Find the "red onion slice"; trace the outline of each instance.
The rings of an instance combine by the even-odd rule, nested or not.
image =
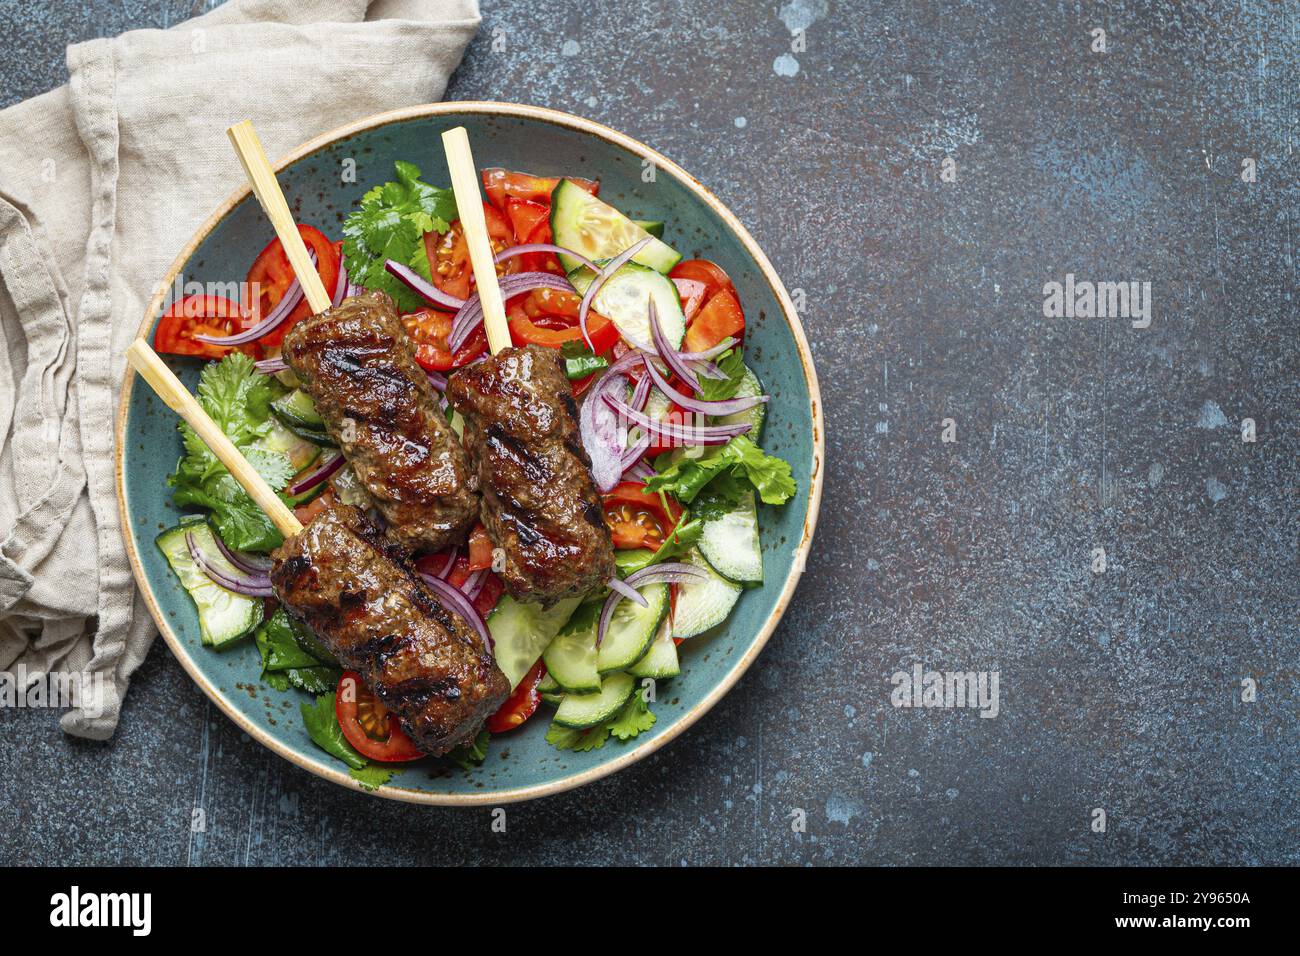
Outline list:
[[[332,307],[338,307],[346,297],[348,289],[350,285],[347,270],[344,261],[340,257],[339,273],[335,288],[332,295],[331,304]]]
[[[653,237],[647,236],[614,258],[597,274],[588,287],[582,299],[579,310],[579,325],[588,347],[595,353],[595,348],[587,328],[587,317],[592,301],[599,290],[608,279],[650,242]]]
[[[551,288],[559,291],[574,292],[572,285],[564,278],[546,272],[527,272],[501,276],[499,282],[503,302],[523,293],[538,288]],[[481,301],[475,291],[455,315],[448,341],[449,348],[453,353],[461,347],[472,332],[483,320]]]
[[[658,583],[683,583],[708,579],[708,574],[701,569],[687,563],[675,562],[652,566],[636,572],[620,583],[629,588]],[[596,646],[600,646],[607,631],[609,623],[618,605],[626,596],[622,588],[616,588],[611,580],[611,592],[602,609],[597,633]]]
[[[658,317],[657,308],[652,298],[648,307],[649,324],[655,349],[668,367],[694,391],[698,391],[700,386],[694,371],[680,356],[667,340]],[[645,367],[649,368],[653,365],[647,358]]]
[[[267,574],[272,566],[272,561],[267,558],[234,551],[227,546],[218,534],[214,534],[213,536],[222,555],[237,569],[248,574],[258,576]]]
[[[190,555],[202,572],[213,582],[226,589],[239,594],[252,597],[273,597],[274,593],[268,575],[244,575],[236,577],[214,566],[211,560],[199,547],[192,532],[187,532],[185,538]]]
[[[646,358],[645,364],[649,377],[653,380],[655,385],[670,401],[686,410],[708,415],[722,416],[729,415],[744,411],[769,400],[767,396],[742,397],[713,401],[702,400],[677,391],[658,370],[653,362]]]
[[[656,472],[645,461],[637,461],[626,471],[624,477],[629,477],[644,482],[655,476]]]
[[[730,349],[737,344],[738,340],[732,337],[726,337],[714,346],[702,351],[689,353],[685,352],[678,353],[680,358],[689,361],[702,361],[714,359]]]
[[[341,453],[333,456],[324,464],[288,488],[286,493],[291,496],[297,496],[317,486],[329,478],[344,465],[344,457]]]
[[[456,561],[459,551],[459,546],[453,545],[448,555],[447,561],[443,568],[436,576],[442,580],[446,580]]]
[[[683,445],[717,445],[727,443],[731,438],[749,431],[752,427],[750,423],[739,423],[731,425],[687,426],[652,419],[634,409],[626,403],[608,394],[603,393],[598,397],[611,407],[614,411],[652,435]]]
[[[482,587],[485,577],[485,572],[482,568],[471,573],[461,585],[460,589],[469,601],[473,601],[477,596]]]
[[[266,375],[273,375],[288,368],[287,364],[283,358],[277,357],[256,361],[254,364],[255,369],[260,373]]]
[[[444,393],[448,385],[448,381],[445,375],[435,371],[430,370],[426,370],[426,375],[431,386],[436,390]]]
[[[621,393],[626,389],[626,379],[620,374],[607,374],[595,383],[581,407],[579,418],[580,436],[591,462],[591,474],[598,490],[602,493],[612,490],[620,480],[623,472],[622,458],[624,447],[619,432],[617,417],[603,399],[606,393],[615,390]]]
[[[389,258],[385,263],[385,269],[429,304],[445,309],[458,310],[464,307],[467,301],[443,292],[409,267]]]
[[[636,589],[616,576],[607,581],[609,587],[614,591],[618,592],[625,598],[633,601],[643,607],[648,607],[648,601]]]
[[[268,316],[244,331],[227,336],[195,335],[194,340],[220,346],[232,346],[250,343],[275,329],[284,322],[304,297],[304,292],[296,276],[285,291],[284,295]],[[314,269],[318,259],[314,251],[309,251],[309,258]]]
[[[417,572],[421,580],[448,609],[461,616],[479,635],[488,649],[493,650],[494,644],[490,632],[483,618],[464,594],[440,578],[421,572]]]
[[[527,243],[506,248],[494,256],[494,263],[500,263],[514,257],[525,254],[547,252],[566,255],[581,262],[585,266],[595,272],[601,271],[599,265],[576,251],[558,245],[547,243]]]

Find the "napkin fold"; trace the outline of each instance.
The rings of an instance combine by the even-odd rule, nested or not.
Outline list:
[[[28,685],[77,674],[82,691],[60,721],[70,734],[103,740],[114,732],[130,676],[143,660],[157,630],[135,586],[125,551],[115,490],[114,419],[127,346],[135,335],[152,292],[190,235],[245,177],[223,131],[235,121],[252,119],[271,158],[326,130],[377,112],[439,99],[480,22],[476,0],[236,0],[167,30],[142,30],[68,47],[69,85],[0,111],[0,668]]]

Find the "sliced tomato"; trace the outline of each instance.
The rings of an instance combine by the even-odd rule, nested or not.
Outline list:
[[[336,689],[336,715],[344,736],[352,747],[368,758],[383,762],[406,762],[424,757],[401,727],[398,719],[364,685],[356,671],[344,671]]]
[[[269,243],[258,256],[250,269],[246,280],[251,294],[256,296],[255,314],[266,317],[283,297],[295,277],[282,243],[277,237]],[[332,294],[337,284],[340,266],[340,246],[332,242],[316,228],[306,225],[298,225],[299,232],[309,250],[315,253],[317,271],[327,292]],[[284,322],[258,340],[261,345],[269,347],[280,344],[286,332],[297,322],[311,314],[311,307],[304,297]]]
[[[468,544],[469,560],[469,571],[491,568],[493,558],[493,544],[482,522],[476,524],[470,534]]]
[[[602,497],[606,524],[610,529],[615,548],[622,549],[646,548],[654,550],[664,543],[664,539],[677,524],[682,514],[682,508],[670,496],[647,492],[643,482],[624,481]]]
[[[575,293],[551,289],[535,289],[513,301],[508,312],[513,342],[517,345],[535,344],[558,349],[570,342],[583,341],[583,336],[577,321],[582,298]],[[588,329],[596,355],[602,355],[621,339],[618,331],[611,321],[597,313],[588,311]]]
[[[434,284],[442,291],[462,299],[468,298],[473,290],[473,274],[466,240],[459,220],[456,220],[445,234],[430,232],[424,235],[425,250],[429,261]],[[516,243],[515,235],[506,217],[497,209],[485,203],[483,207],[492,250],[495,254]],[[522,271],[517,257],[498,264],[497,271],[499,275]]]
[[[415,359],[425,370],[442,372],[462,367],[487,351],[486,331],[480,326],[471,333],[454,355],[448,350],[448,338],[451,332],[453,316],[429,308],[402,315],[402,321],[415,346]]]
[[[694,259],[680,261],[668,274],[674,280],[689,280],[702,283],[705,287],[703,298],[707,300],[719,292],[724,290],[735,294],[734,285],[725,271],[713,262],[702,259]]]
[[[256,342],[241,346],[218,346],[195,340],[194,335],[227,336],[248,328],[255,322],[255,318],[238,303],[224,297],[212,295],[190,295],[172,305],[160,319],[154,335],[154,349],[161,353],[218,359],[236,349],[257,357],[261,351]]]
[[[481,586],[479,594],[472,603],[480,615],[486,619],[490,613],[495,607],[504,591],[504,585],[500,578],[494,573],[488,572]]]
[[[730,291],[722,290],[709,299],[703,308],[688,326],[682,350],[689,352],[701,351],[709,348],[730,336],[740,339],[743,335],[745,321],[738,298]]]
[[[559,177],[540,177],[529,174],[509,171],[502,168],[486,168],[481,171],[483,187],[493,205],[502,210],[506,208],[507,197],[549,205],[551,193],[559,181]],[[564,177],[593,195],[599,194],[599,182],[573,177]]]
[[[499,710],[488,719],[486,726],[491,733],[503,733],[521,726],[538,708],[540,702],[539,683],[546,672],[543,661],[539,659],[533,666]]]
[[[549,232],[549,204],[511,198],[506,200],[505,211],[515,236],[520,242],[533,240],[527,238],[534,235],[541,226]]]
[[[684,317],[689,322],[695,315],[703,302],[707,288],[705,283],[698,280],[677,278],[672,280],[681,299]]]
[[[304,526],[308,525],[321,513],[329,508],[334,500],[334,494],[332,488],[328,488],[312,500],[294,508],[294,514]]]

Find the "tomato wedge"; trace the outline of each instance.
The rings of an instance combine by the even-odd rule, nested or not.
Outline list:
[[[540,697],[538,686],[546,672],[543,660],[539,659],[533,666],[500,709],[487,720],[486,727],[492,733],[503,733],[521,726],[538,708]]]
[[[507,197],[549,205],[551,193],[559,181],[559,177],[539,177],[524,173],[509,171],[503,168],[485,168],[480,172],[484,190],[493,205],[504,211],[506,207]],[[573,177],[564,177],[593,195],[599,194],[599,182]]]
[[[647,492],[643,482],[624,481],[602,497],[606,524],[610,529],[615,548],[622,549],[644,548],[654,550],[659,547],[681,518],[682,509],[670,496]]]
[[[256,316],[265,317],[279,303],[295,278],[292,267],[280,241],[277,237],[265,247],[255,260],[246,278],[251,295],[256,295]],[[340,265],[340,246],[330,241],[320,230],[308,225],[299,225],[298,230],[309,250],[315,253],[317,260],[316,269],[328,294],[333,294],[338,281]],[[258,340],[258,344],[269,347],[279,345],[287,331],[297,322],[311,314],[311,307],[304,297],[284,322]]]
[[[571,342],[584,341],[578,321],[581,299],[576,293],[544,288],[533,290],[518,299],[518,304],[512,303],[509,313],[512,341],[517,345],[535,344],[558,349]],[[588,329],[596,355],[604,354],[621,339],[617,328],[609,319],[589,310]]]
[[[356,672],[344,671],[336,689],[336,715],[344,736],[352,747],[368,758],[383,762],[406,762],[425,756],[402,729],[398,718],[389,712],[378,699],[365,688]]]
[[[491,568],[493,557],[493,544],[482,522],[476,524],[469,536],[468,548],[469,554],[468,558],[470,570],[479,570]]]
[[[707,300],[722,290],[728,291],[735,295],[734,285],[725,271],[711,261],[702,259],[694,259],[680,261],[668,274],[672,280],[688,280],[702,283],[704,287],[703,299]]]
[[[472,332],[454,355],[448,350],[448,338],[451,332],[453,316],[429,308],[402,315],[402,321],[415,346],[415,359],[425,370],[442,372],[461,367],[486,352],[487,348],[486,332],[481,326]]]
[[[468,298],[473,290],[473,276],[467,245],[460,222],[456,220],[445,235],[430,231],[424,235],[425,250],[430,264],[434,284],[442,291],[461,299]],[[484,202],[483,207],[491,245],[494,254],[516,243],[515,236],[506,217],[497,209]],[[497,268],[498,275],[521,271],[518,257],[499,264]]]
[[[724,289],[712,296],[687,328],[683,350],[689,352],[704,351],[728,337],[742,338],[745,325],[744,315],[739,302],[733,292]]]
[[[224,297],[212,295],[190,295],[172,305],[160,319],[154,335],[154,349],[161,353],[219,359],[234,349],[256,356],[261,353],[257,343],[240,346],[219,346],[195,340],[194,335],[226,336],[250,327],[257,320],[238,303]]]
[[[310,524],[319,514],[328,509],[334,500],[334,494],[332,488],[328,488],[311,500],[294,508],[294,514],[304,526]]]

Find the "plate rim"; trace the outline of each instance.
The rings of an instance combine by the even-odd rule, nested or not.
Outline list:
[[[472,100],[419,104],[373,114],[335,128],[310,139],[271,163],[277,172],[343,138],[398,122],[450,114],[477,114],[534,120],[593,135],[647,160],[676,179],[719,216],[754,260],[781,308],[794,339],[808,391],[812,415],[812,467],[807,513],[791,567],[775,604],[747,650],[715,686],[668,730],[605,763],[549,782],[502,790],[460,794],[438,793],[388,783],[371,791],[343,771],[308,759],[243,715],[199,669],[155,599],[135,545],[126,493],[124,430],[136,374],[129,364],[124,371],[115,426],[115,482],[122,536],[136,585],[161,635],[190,678],[243,732],[279,756],[321,778],[364,794],[405,802],[442,806],[498,805],[541,798],[581,787],[613,774],[659,750],[690,728],[729,692],[761,652],[784,615],[805,568],[819,512],[824,474],[824,424],[819,384],[807,339],[794,304],[770,261],[738,218],[694,176],[665,156],[630,136],[592,120],[546,107],[504,102]],[[218,224],[252,192],[247,183],[230,194],[200,226],[170,266],[149,301],[136,337],[146,336],[177,274]]]

